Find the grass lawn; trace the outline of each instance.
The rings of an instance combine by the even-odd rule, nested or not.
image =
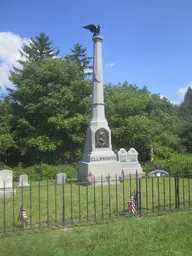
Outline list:
[[[136,184],[135,180],[125,180],[124,183],[101,186],[82,186],[76,185],[73,181],[64,185],[55,185],[53,181],[44,181],[39,184],[38,182],[32,182],[31,187],[22,189],[16,187],[16,197],[4,199],[0,199],[0,232],[5,232],[9,230],[17,229],[21,229],[20,221],[17,220],[21,203],[22,201],[29,219],[29,224],[27,228],[40,227],[51,227],[56,226],[61,228],[63,224],[67,225],[75,223],[111,218],[115,218],[121,216],[132,216],[128,210],[127,204],[131,192],[136,189]],[[138,184],[138,188],[140,191],[141,207],[141,211],[137,212],[141,215],[151,214],[175,210],[175,182],[174,178],[153,178],[147,179],[145,178],[140,180],[140,184]],[[186,178],[180,178],[179,188],[180,204],[181,208],[185,209],[190,208],[192,204],[191,200],[192,196],[191,180]]]
[[[184,256],[192,254],[192,214],[189,210],[188,212],[176,213],[170,213],[165,216],[138,218],[130,218],[111,222],[107,224],[75,227],[64,230],[53,230],[45,229],[37,231],[25,231],[17,233],[12,233],[1,235],[0,240],[1,256],[7,256],[11,255],[16,256],[29,256],[33,255],[38,256],[50,256],[54,255],[58,256],[63,255],[75,256],[80,255],[116,256],[116,255],[123,256]]]

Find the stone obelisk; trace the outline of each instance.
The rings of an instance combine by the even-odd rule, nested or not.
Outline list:
[[[92,33],[95,28],[93,39],[93,46],[94,50],[93,55],[93,75],[92,98],[92,103],[91,118],[89,122],[86,137],[83,157],[79,164],[78,179],[81,181],[86,181],[88,176],[90,173],[94,176],[96,180],[100,180],[102,175],[103,179],[109,175],[112,177],[121,172],[120,164],[117,160],[117,155],[112,151],[111,136],[111,131],[108,125],[105,115],[105,110],[104,97],[103,86],[102,63],[102,43],[103,39],[100,34],[100,26],[88,25],[87,27]]]

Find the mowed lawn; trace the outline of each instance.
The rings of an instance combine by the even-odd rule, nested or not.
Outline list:
[[[166,216],[135,218],[131,218],[115,221],[101,225],[95,224],[88,226],[73,227],[73,228],[55,230],[45,229],[37,231],[26,231],[1,235],[0,240],[1,256],[7,256],[11,255],[16,256],[29,256],[33,255],[40,256],[50,256],[54,255],[61,256],[93,255],[104,256],[110,255],[127,256],[184,256],[192,254],[192,212],[188,211],[189,212],[175,213],[170,213]]]
[[[0,232],[21,229],[21,224],[18,218],[20,206],[22,201],[30,222],[26,228],[43,227],[55,227],[62,228],[62,226],[82,222],[98,220],[102,220],[110,218],[117,218],[120,216],[131,217],[127,204],[131,194],[137,187],[140,192],[140,197],[141,203],[139,204],[138,215],[139,216],[175,210],[175,178],[145,178],[140,180],[136,186],[135,180],[126,180],[120,184],[114,184],[99,186],[81,186],[73,183],[73,181],[64,185],[55,185],[53,181],[32,182],[30,187],[22,189],[16,187],[16,197],[4,199],[0,199]],[[180,178],[179,185],[179,197],[181,209],[189,209],[192,205],[192,180],[185,178]]]

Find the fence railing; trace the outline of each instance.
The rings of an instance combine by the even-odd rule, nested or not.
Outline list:
[[[27,229],[31,229],[47,227],[51,227],[60,228],[81,223],[101,221],[109,219],[120,218],[126,218],[134,216],[140,216],[160,214],[170,211],[177,211],[190,209],[192,205],[192,192],[191,185],[192,181],[190,176],[179,175],[166,177],[152,178],[139,178],[135,174],[133,179],[131,176],[119,182],[119,178],[112,180],[109,179],[107,184],[102,177],[99,182],[94,182],[90,185],[89,183],[78,183],[72,180],[69,180],[61,185],[57,185],[55,181],[51,180],[43,181],[31,181],[28,187],[17,187],[17,183],[13,183],[13,187],[8,192],[7,188],[1,189],[0,208],[0,232],[16,231],[23,230],[23,226]],[[26,213],[27,217],[27,225],[23,225],[22,218]],[[131,207],[135,207],[135,211]]]

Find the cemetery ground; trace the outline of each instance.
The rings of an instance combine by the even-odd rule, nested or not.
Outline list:
[[[20,207],[22,202],[28,217],[28,225],[25,229],[42,228],[62,228],[65,226],[69,227],[75,225],[95,222],[99,223],[107,220],[128,217],[132,217],[127,204],[131,194],[135,190],[139,190],[139,198],[137,216],[143,216],[159,214],[163,214],[166,212],[190,209],[192,204],[191,200],[192,196],[191,179],[181,177],[179,180],[177,198],[176,198],[175,177],[165,177],[163,178],[146,178],[138,179],[137,185],[135,179],[126,180],[122,183],[118,184],[99,185],[95,184],[92,186],[84,186],[76,184],[73,180],[63,185],[56,185],[54,181],[50,180],[37,182],[30,182],[30,187],[24,188],[18,188],[16,183],[14,183],[16,190],[16,197],[0,199],[0,232],[5,233],[9,231],[13,231],[22,230],[22,226],[18,218]],[[179,207],[177,200],[179,198]]]
[[[111,221],[105,225],[94,224],[90,226],[82,226],[65,229],[55,230],[43,229],[36,231],[26,231],[1,235],[0,239],[1,255],[6,256],[10,255],[17,256],[33,255],[42,256],[48,256],[57,255],[55,256],[68,255],[72,256],[83,255],[114,256],[118,255],[147,256],[182,256],[191,255],[192,247],[191,241],[192,237],[191,233],[192,227],[192,213],[188,210],[187,212],[173,213],[168,213],[167,215],[151,217],[137,218],[130,218],[121,220]]]

